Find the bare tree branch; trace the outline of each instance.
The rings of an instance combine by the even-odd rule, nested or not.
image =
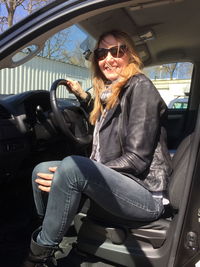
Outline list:
[[[27,4],[25,5],[23,5],[24,11],[25,9],[28,13],[29,14],[30,14],[35,10],[38,8],[43,6],[51,2],[53,0],[29,0]]]
[[[3,25],[8,24],[8,27],[11,27],[13,24],[14,20],[14,16],[17,8],[20,6],[30,14],[37,8],[38,8],[47,4],[48,3],[49,3],[53,0],[0,0],[0,3],[4,4],[7,11],[7,21],[0,21],[5,23]]]
[[[177,63],[166,64],[162,65],[163,71],[167,72],[169,74],[171,81],[173,79],[175,70],[177,69],[178,63],[176,62]]]
[[[1,16],[0,19],[0,32],[3,32],[4,30],[4,26],[7,25],[8,21],[7,22],[7,17],[3,16]]]
[[[71,42],[69,36],[69,29],[64,30],[59,32],[47,41],[44,48],[40,54],[42,57],[46,57],[50,59],[58,60],[64,62],[69,62],[70,60],[70,55],[68,51],[66,49],[66,44]]]
[[[1,0],[0,2],[5,5],[7,12],[8,16],[7,14],[7,22],[9,27],[11,27],[13,25],[14,15],[17,7],[21,5],[22,5],[22,3],[26,0]]]

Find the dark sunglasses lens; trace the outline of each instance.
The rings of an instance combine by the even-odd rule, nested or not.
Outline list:
[[[119,54],[119,50],[121,50],[117,47],[113,47],[109,49],[112,56],[116,58],[117,58]]]
[[[125,45],[121,45],[120,47],[116,46],[117,47],[113,47],[109,49],[101,48],[95,50],[94,52],[97,60],[102,60],[106,58],[109,51],[113,57],[118,58],[123,57],[124,53],[125,55],[126,50],[127,50]]]
[[[121,47],[117,47],[113,48],[113,54],[111,51],[112,56],[118,58],[119,58],[123,57],[126,52],[126,46],[124,45],[119,46]]]
[[[101,60],[105,59],[108,53],[108,50],[103,48],[100,48],[95,50],[95,55],[97,59],[97,60]]]

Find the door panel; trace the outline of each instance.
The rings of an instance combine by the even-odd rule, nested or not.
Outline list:
[[[168,146],[169,150],[175,150],[183,139],[192,132],[193,132],[196,120],[197,112],[196,110],[182,109],[169,109],[168,112],[168,116],[166,124],[167,136],[168,142]]]
[[[171,150],[176,149],[178,145],[182,139],[184,131],[185,122],[187,114],[187,110],[179,109],[181,110],[173,109],[169,109],[168,112],[168,117],[166,126],[168,142],[168,148]]]

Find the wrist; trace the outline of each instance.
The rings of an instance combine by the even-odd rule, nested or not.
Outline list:
[[[87,97],[83,98],[79,97],[78,98],[81,104],[82,103],[86,103],[90,101],[91,99],[91,94],[89,92],[85,92],[85,96]]]
[[[85,100],[88,96],[88,94],[84,91],[78,96],[83,100]]]

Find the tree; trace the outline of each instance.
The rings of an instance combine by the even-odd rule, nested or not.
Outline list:
[[[0,16],[1,30],[2,32],[5,28],[10,27],[14,24],[14,21],[15,15],[17,8],[21,7],[23,10],[27,11],[28,14],[31,14],[35,9],[44,5],[52,1],[50,0],[0,0],[0,4],[5,6],[6,12],[7,10],[7,15]]]
[[[30,14],[35,10],[40,7],[45,5],[51,2],[53,0],[28,0],[26,5],[23,5],[24,11],[25,9],[28,13],[29,14]]]
[[[7,22],[7,18],[3,16],[0,16],[0,32],[3,32],[4,30],[4,26]]]
[[[1,16],[0,18],[0,22],[4,24],[3,25],[7,24],[9,28],[10,27],[13,25],[14,15],[17,8],[17,7],[22,5],[22,3],[26,0],[0,0],[0,3],[5,5],[7,12],[7,16]]]
[[[192,74],[193,66],[193,64],[189,62],[176,62],[178,63],[174,63],[161,65],[145,68],[144,71],[145,74],[152,79],[156,80],[157,79],[165,80],[168,79],[190,79]]]
[[[39,55],[43,57],[60,61],[65,62],[70,62],[70,55],[68,52],[65,45],[70,43],[69,33],[70,35],[70,29],[66,29],[64,30],[59,32],[49,39],[47,41],[43,49],[40,53]]]
[[[182,77],[180,78],[187,79],[191,79],[193,68],[193,64],[189,62],[180,62],[182,63],[177,63],[179,64],[178,68],[176,72],[176,76],[179,78]]]
[[[174,74],[178,67],[178,63],[177,62],[175,63],[165,64],[161,66],[162,68],[162,70],[163,72],[168,74],[171,81],[174,77]]]

